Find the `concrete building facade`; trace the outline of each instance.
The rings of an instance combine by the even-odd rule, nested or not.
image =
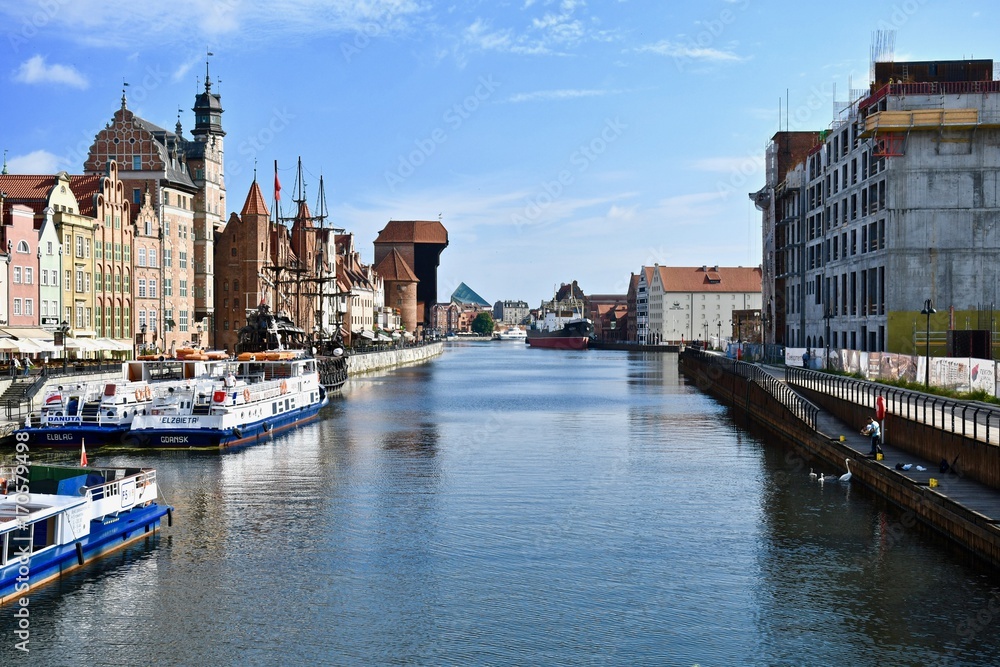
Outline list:
[[[993,323],[983,310],[1000,301],[1000,267],[995,260],[1000,244],[1000,196],[997,183],[1000,160],[1000,82],[994,81],[991,60],[875,63],[875,79],[866,95],[853,102],[799,163],[789,168],[775,190],[796,191],[784,212],[775,213],[775,225],[789,233],[775,239],[775,275],[766,282],[765,293],[772,293],[786,322],[775,334],[792,346],[914,353],[925,348],[925,318],[920,313],[928,302],[939,312],[926,326],[933,331],[936,351],[943,354],[946,331],[961,328],[993,330]]]

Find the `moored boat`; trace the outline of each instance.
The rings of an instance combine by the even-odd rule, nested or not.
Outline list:
[[[148,410],[151,402],[150,384],[144,381],[134,382],[120,381],[95,381],[80,383],[68,383],[49,388],[44,394],[40,411],[28,416],[23,427],[15,431],[15,439],[19,442],[50,448],[78,448],[85,439],[95,446],[118,443],[124,433],[128,431],[135,416]]]
[[[590,337],[594,330],[592,322],[586,318],[578,317],[565,318],[549,312],[539,328],[528,329],[526,333],[526,341],[529,346],[542,348],[583,350],[587,348]]]
[[[517,326],[512,326],[498,334],[499,340],[506,341],[525,341],[527,336],[525,330]]]
[[[259,442],[281,431],[298,426],[316,418],[321,408],[328,403],[327,390],[321,385],[316,358],[286,351],[280,354],[242,353],[223,376],[204,377],[154,388],[152,405],[148,414],[137,416],[123,441],[126,446],[161,448],[222,448]]]
[[[93,560],[153,534],[159,529],[162,517],[166,515],[170,524],[172,508],[157,503],[158,490],[155,470],[142,468],[103,468],[27,465],[0,472],[4,480],[0,482],[0,604],[24,599],[29,591]]]
[[[247,360],[247,355],[254,355],[257,359],[262,354],[268,355],[281,354],[313,356],[316,360],[321,383],[328,392],[336,391],[344,385],[348,378],[347,356],[343,342],[339,334],[328,338],[312,339],[285,314],[271,312],[270,307],[262,303],[256,309],[247,313],[247,325],[240,329],[236,350],[238,357]]]

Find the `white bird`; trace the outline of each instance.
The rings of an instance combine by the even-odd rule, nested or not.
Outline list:
[[[817,478],[817,473],[814,472],[812,467],[811,469],[810,467],[810,471],[809,475],[811,480],[816,480]]]
[[[926,468],[920,465],[916,465],[916,470],[921,472],[926,471]]]
[[[824,476],[821,472],[818,476],[817,481],[822,484],[825,481]]]
[[[912,464],[903,464],[902,469],[905,471],[911,470]]]
[[[847,467],[848,472],[841,476],[840,475],[839,482],[849,482],[852,476],[852,471],[851,473],[849,465],[851,460],[849,459],[845,459]]]

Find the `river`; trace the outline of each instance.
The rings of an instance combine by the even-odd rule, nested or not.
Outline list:
[[[736,423],[729,412],[678,374],[676,355],[538,350],[515,342],[454,343],[430,363],[353,379],[314,423],[260,445],[222,454],[89,452],[92,465],[154,465],[165,499],[175,507],[172,528],[30,595],[30,654],[16,650],[14,607],[0,608],[0,663],[51,665],[588,665],[995,665],[1000,651],[1000,580],[857,485],[811,482],[808,461]]]

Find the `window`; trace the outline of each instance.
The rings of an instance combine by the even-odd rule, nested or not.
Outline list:
[[[21,315],[22,309],[22,298],[15,298],[13,301],[13,315]]]
[[[179,330],[185,333],[188,329],[188,310],[180,310],[179,313]]]
[[[168,192],[164,192],[163,196],[164,200],[164,205],[170,206],[170,193]]]
[[[187,280],[181,279],[179,282],[179,297],[185,297],[188,295],[187,284]]]
[[[65,275],[64,284],[66,292],[71,290],[72,280],[71,270],[65,270]]]
[[[93,318],[92,315],[92,308],[88,306],[84,308],[85,317],[84,322],[84,326],[88,329],[92,327]]]
[[[75,257],[79,258],[83,258],[83,237],[78,235],[75,238]]]
[[[41,280],[41,285],[46,286],[48,285],[48,270],[46,269],[42,269],[40,274]]]
[[[30,248],[28,244],[25,240],[20,240],[17,245],[17,249],[16,249],[18,253],[26,253],[24,254],[30,253]]]
[[[145,278],[139,278],[138,281],[138,298],[145,298],[147,294],[147,283]],[[140,313],[140,317],[142,317],[144,313]]]
[[[84,313],[84,309],[82,305],[77,305],[75,309],[75,327],[83,329],[84,324],[84,318],[83,320]]]
[[[33,299],[27,298],[24,302],[24,316],[33,316]]]
[[[179,251],[179,269],[187,269],[187,251]]]
[[[134,171],[138,171],[142,169],[142,159],[140,155],[135,155],[132,159],[132,168]]]
[[[52,255],[54,251],[54,249],[53,242],[49,241],[47,243],[47,253],[48,255]]]
[[[143,267],[147,266],[146,261],[146,249],[141,247],[137,250],[137,258],[138,266]]]
[[[84,239],[84,258],[91,258],[91,239]]]
[[[164,260],[163,265],[166,269],[172,267],[172,250],[168,248],[163,248],[163,256]]]
[[[95,243],[95,258],[99,260],[103,259],[103,244],[100,240]]]
[[[76,270],[76,275],[75,288],[77,292],[83,292],[83,270]]]
[[[172,279],[165,278],[163,287],[164,287],[163,291],[164,297],[168,297],[172,296]]]
[[[149,286],[149,298],[157,298],[157,279],[150,279],[148,284]]]
[[[142,196],[140,188],[134,188],[132,191],[132,203],[137,205],[142,203]]]
[[[144,221],[144,234],[147,236],[152,236],[152,221],[148,219]]]
[[[33,267],[25,267],[24,272],[25,284],[33,284]]]
[[[157,267],[157,252],[155,248],[150,248],[148,251],[148,267]]]
[[[122,244],[118,242],[114,242],[114,261],[118,262],[122,261]]]
[[[49,304],[48,300],[43,299],[40,303],[40,316],[45,319],[48,315],[49,309]]]
[[[138,324],[140,328],[146,325],[146,310],[138,310]]]
[[[13,283],[18,284],[22,283],[22,267],[16,265],[13,270]]]
[[[121,274],[116,271],[114,275],[114,293],[121,293]]]
[[[84,292],[89,293],[91,292],[91,272],[85,272],[84,277]]]

